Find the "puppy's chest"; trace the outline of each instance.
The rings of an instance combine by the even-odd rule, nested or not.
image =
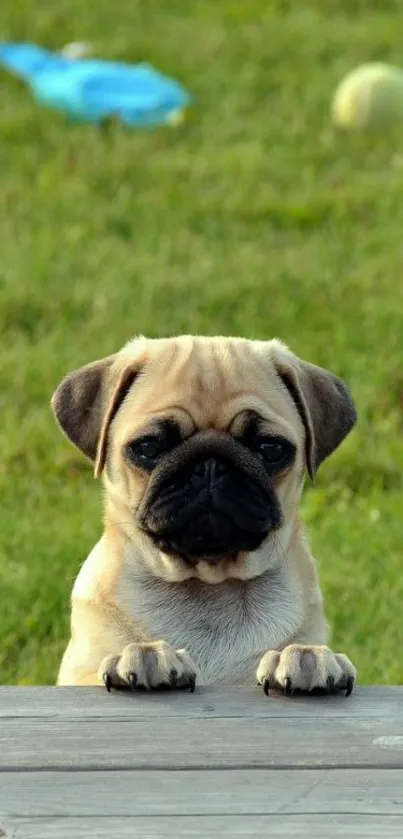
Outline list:
[[[153,588],[138,586],[131,603],[131,617],[142,622],[154,638],[162,638],[177,648],[186,648],[200,669],[201,682],[207,684],[219,683],[248,684],[254,681],[256,668],[260,658],[267,649],[280,647],[291,638],[297,623],[297,611],[289,593],[277,581],[270,587],[259,587],[251,582],[246,590],[240,586],[216,587],[210,589],[207,596],[201,596],[190,588],[157,586]]]

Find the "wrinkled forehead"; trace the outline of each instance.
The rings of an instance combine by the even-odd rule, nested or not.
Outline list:
[[[121,414],[141,424],[151,417],[171,415],[180,422],[180,417],[189,415],[196,428],[226,430],[237,416],[245,412],[254,412],[280,430],[299,427],[299,419],[293,404],[276,371],[270,354],[265,355],[257,345],[247,340],[215,339],[190,338],[155,343],[149,352],[146,364],[127,397]]]

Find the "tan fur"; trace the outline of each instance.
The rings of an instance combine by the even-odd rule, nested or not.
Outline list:
[[[149,688],[166,681],[172,670],[185,678],[195,672],[199,684],[249,684],[257,680],[284,687],[290,677],[294,688],[326,687],[332,679],[341,686],[356,671],[346,657],[336,656],[325,647],[326,627],[316,570],[297,514],[306,468],[313,474],[323,458],[335,448],[354,422],[353,408],[334,392],[330,375],[297,359],[279,341],[257,342],[242,339],[185,337],[152,341],[141,337],[131,342],[106,364],[107,386],[101,375],[96,395],[97,411],[93,419],[86,414],[85,442],[81,446],[76,416],[70,408],[71,383],[85,393],[85,373],[73,373],[67,387],[62,383],[53,400],[54,410],[66,433],[83,451],[91,438],[91,457],[102,471],[105,494],[105,529],[101,538],[82,567],[72,593],[71,638],[57,677],[59,685],[98,684],[105,670],[115,673],[118,683],[128,684],[130,673],[136,671],[142,685]],[[214,566],[202,560],[194,567],[161,553],[137,527],[132,514],[147,488],[148,475],[125,462],[123,446],[141,431],[149,431],[158,416],[174,417],[185,435],[211,428],[235,436],[241,429],[245,411],[252,409],[262,416],[269,431],[288,437],[297,447],[296,463],[276,480],[276,493],[285,518],[282,527],[255,552],[227,559]],[[290,377],[303,405],[298,407],[284,379]]]

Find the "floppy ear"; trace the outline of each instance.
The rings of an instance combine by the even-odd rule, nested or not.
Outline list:
[[[353,427],[357,418],[356,410],[352,398],[346,385],[341,379],[324,369],[299,359],[282,345],[276,342],[274,357],[277,371],[293,400],[305,427],[306,435],[306,463],[309,476],[313,480],[320,465],[339,445]]]
[[[113,355],[87,365],[67,375],[62,381],[53,395],[51,404],[55,416],[64,433],[85,455],[95,463],[94,468],[95,478],[101,474],[105,463],[108,432],[111,423],[140,369],[140,364],[134,360],[122,359],[118,356]]]

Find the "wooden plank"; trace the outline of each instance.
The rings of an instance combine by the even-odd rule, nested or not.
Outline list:
[[[368,717],[403,717],[403,691],[403,687],[375,688],[358,687],[347,701],[343,695],[317,697],[295,696],[287,699],[278,693],[273,693],[269,698],[265,697],[261,688],[196,688],[195,694],[191,695],[185,692],[139,694],[133,695],[129,692],[108,694],[103,688],[0,687],[0,718],[31,717],[62,717],[82,719],[86,718],[131,719],[137,717],[186,717],[289,718]]]
[[[6,817],[75,817],[166,816],[217,815],[242,815],[249,811],[255,815],[298,814],[384,814],[403,815],[403,770],[275,770],[194,771],[150,772],[143,771],[3,773],[0,782],[0,812]]]
[[[355,718],[323,718],[319,722],[314,714],[301,725],[300,719],[290,718],[285,725],[274,719],[201,718],[197,720],[186,718],[146,718],[129,721],[92,720],[70,721],[62,718],[29,720],[23,718],[14,720],[4,719],[0,728],[0,769],[62,768],[136,768],[140,769],[175,768],[215,768],[270,767],[287,768],[291,766],[324,767],[384,766],[403,768],[403,733],[402,720],[385,717],[365,719]]]
[[[266,816],[246,815],[240,816],[193,816],[188,818],[172,816],[156,817],[128,817],[104,819],[98,818],[63,818],[27,820],[13,820],[7,823],[0,822],[0,834],[6,839],[69,839],[108,839],[112,837],[136,837],[143,839],[205,839],[209,837],[255,839],[270,835],[270,839],[287,839],[294,835],[301,839],[348,839],[401,839],[403,832],[403,816],[398,816],[348,815],[324,816],[274,816],[268,821]]]

